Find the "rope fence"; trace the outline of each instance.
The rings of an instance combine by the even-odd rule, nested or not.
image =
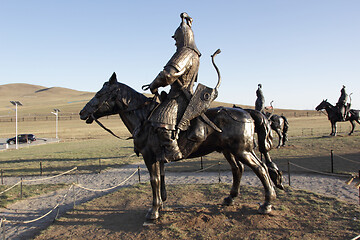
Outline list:
[[[75,191],[75,187],[85,190],[95,192],[103,192],[112,190],[122,185],[128,181],[137,173],[139,174],[139,182],[141,181],[140,176],[140,165],[139,167],[120,183],[108,188],[100,189],[94,189],[86,187],[78,183],[73,183],[67,191],[62,197],[62,200],[57,203],[48,211],[41,216],[31,220],[19,221],[9,220],[4,217],[1,218],[0,224],[0,228],[2,228],[3,236],[5,240],[5,223],[16,224],[28,224],[36,222],[41,220],[49,215],[57,209],[57,212],[54,220],[56,220],[59,214],[59,208],[65,201],[71,190],[73,188],[74,208],[75,206],[76,198]],[[12,186],[0,193],[0,195],[10,190],[23,182],[27,182],[42,181],[47,180],[53,178],[62,176],[78,169],[75,166],[74,168],[54,176],[38,179],[25,180],[21,180]],[[219,164],[214,164],[206,168],[195,171],[195,173],[202,172],[206,170],[214,167],[220,165],[220,161]],[[220,181],[220,170],[219,173],[219,183]]]
[[[336,156],[346,161],[352,162],[353,163],[360,164],[360,162],[349,159],[339,155],[335,154],[333,155]]]
[[[76,187],[83,189],[88,191],[99,192],[109,191],[118,187],[122,185],[131,179],[136,173],[140,171],[140,167],[138,167],[134,172],[123,181],[116,185],[112,187],[104,189],[93,189],[85,187],[80,184],[76,183],[73,183],[67,191],[65,195],[62,196],[62,200],[55,204],[55,206],[51,208],[51,209],[41,216],[38,217],[34,219],[23,221],[17,221],[9,220],[4,217],[1,218],[0,223],[0,228],[2,228],[3,238],[3,239],[7,239],[5,237],[5,223],[18,224],[28,224],[36,222],[41,220],[49,215],[57,209],[57,212],[54,221],[56,220],[59,214],[59,208],[65,201],[71,190],[72,189],[73,189],[74,207],[75,208],[76,199],[75,188]],[[76,167],[72,169],[61,174],[56,175],[56,177],[58,177],[68,173],[77,169]],[[2,192],[4,192],[8,191],[21,183],[24,180],[22,180],[17,183],[11,187]],[[45,178],[43,179],[38,179],[41,180],[47,179],[49,178]]]
[[[38,179],[33,179],[25,180],[21,180],[24,182],[28,182],[43,181],[59,177],[74,171],[77,170],[77,167],[74,167],[74,168],[64,172],[57,175],[52,176],[44,178]]]
[[[316,173],[324,175],[333,176],[337,176],[348,177],[353,175],[351,174],[344,174],[328,173],[314,170],[304,167],[301,166],[290,162],[290,164],[299,168],[306,170],[310,172]]]
[[[51,209],[41,216],[34,219],[23,221],[17,221],[9,220],[4,217],[1,218],[0,223],[0,227],[2,230],[2,235],[5,240],[5,230],[6,232],[5,223],[18,224],[28,224],[36,222],[48,216],[57,209],[57,212],[54,221],[58,218],[60,206],[65,202],[70,193],[73,189],[73,197],[74,209],[76,205],[76,200],[75,187],[88,191],[97,192],[104,192],[112,190],[126,183],[137,173],[139,177],[139,182],[141,182],[140,175],[140,165],[133,172],[120,183],[108,188],[100,189],[95,189],[84,186],[78,183],[78,178],[76,183],[74,182],[69,188],[66,193],[62,196],[62,200],[57,202]],[[349,184],[357,177],[351,174],[342,174],[330,173],[318,171],[301,166],[297,164],[291,163],[288,161],[289,186],[291,185],[290,180],[290,165],[303,169],[307,171],[319,174],[331,176],[342,177],[350,177],[352,178],[346,182]],[[21,180],[12,186],[1,192],[0,195],[12,189],[18,185],[24,182],[28,182],[43,181],[54,178],[59,177],[77,170],[77,167],[74,168],[54,176],[38,179]],[[194,173],[198,173],[203,172],[207,170],[216,166],[219,166],[218,172],[219,178],[219,184],[221,181],[220,161],[218,164],[214,164],[207,167],[203,168],[201,162],[201,169],[193,172]],[[334,155],[341,158],[344,160],[356,163],[360,163],[360,162],[355,161],[338,155]],[[359,202],[360,200],[360,188],[359,190]]]
[[[137,169],[128,177],[123,181],[116,185],[112,187],[104,189],[93,189],[85,187],[80,184],[75,184],[74,182],[74,186],[76,186],[82,189],[95,192],[99,192],[108,191],[114,189],[118,187],[126,182],[132,177],[139,171],[139,168]]]

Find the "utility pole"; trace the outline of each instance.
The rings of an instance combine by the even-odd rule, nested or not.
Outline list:
[[[17,117],[18,119],[18,115],[17,110],[18,106],[23,106],[23,104],[19,101],[9,101],[15,106],[16,118],[15,122],[16,134],[16,149],[18,149],[18,125],[17,121],[18,123]]]
[[[50,112],[56,116],[56,139],[58,139],[58,117],[60,110],[58,109],[54,109],[54,112]]]

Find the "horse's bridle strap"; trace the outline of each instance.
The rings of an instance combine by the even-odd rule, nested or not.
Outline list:
[[[127,140],[132,139],[131,137],[127,138],[122,138],[118,136],[109,129],[104,126],[101,122],[92,115],[92,117],[96,123],[100,126],[105,130],[111,134],[115,137],[122,140]]]

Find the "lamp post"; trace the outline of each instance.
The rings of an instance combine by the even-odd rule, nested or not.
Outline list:
[[[60,110],[58,109],[54,109],[54,112],[50,112],[56,116],[56,139],[58,139],[58,117]]]
[[[15,126],[16,130],[16,138],[15,136],[16,142],[16,149],[18,149],[18,132],[17,117],[18,119],[17,108],[19,106],[23,106],[21,102],[19,101],[10,101],[15,107],[16,117],[15,124],[16,122]]]

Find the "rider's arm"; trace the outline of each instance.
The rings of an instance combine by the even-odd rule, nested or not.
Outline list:
[[[168,85],[171,85],[176,79],[176,77],[174,75],[178,72],[174,67],[170,66],[166,66],[157,76],[150,85],[150,89],[152,93],[156,93],[157,92],[159,87],[164,87]]]

